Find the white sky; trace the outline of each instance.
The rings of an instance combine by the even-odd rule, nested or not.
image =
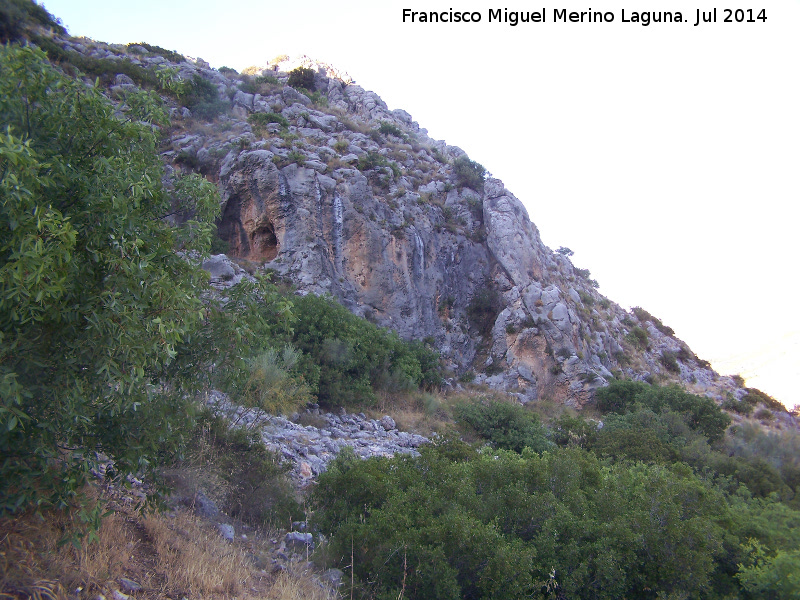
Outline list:
[[[723,8],[717,8],[718,22],[694,27],[696,10],[712,10],[714,3],[604,1],[580,4],[449,2],[344,1],[160,0],[47,0],[44,6],[62,20],[71,33],[113,43],[144,41],[239,70],[282,54],[311,56],[349,72],[359,85],[377,92],[391,108],[406,109],[433,137],[461,147],[499,179],[524,203],[547,245],[573,248],[575,266],[590,269],[602,293],[626,307],[640,305],[675,329],[677,335],[724,373],[742,373],[749,382],[791,406],[800,400],[795,384],[800,374],[800,287],[797,280],[800,245],[797,234],[800,151],[800,33],[800,0],[768,0],[751,6],[766,10],[767,22],[722,24]],[[402,24],[402,9],[481,11],[479,24]],[[680,11],[689,23],[639,25],[621,22],[621,11],[645,10]],[[488,9],[546,10],[548,23],[511,25],[488,22]],[[553,8],[613,11],[615,23],[552,23]]]

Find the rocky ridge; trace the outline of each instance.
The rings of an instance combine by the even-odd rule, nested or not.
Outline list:
[[[566,256],[545,247],[523,204],[499,180],[489,177],[474,186],[462,171],[474,166],[462,149],[431,138],[405,110],[390,110],[378,95],[355,84],[346,74],[305,57],[292,61],[286,57],[240,75],[231,69],[215,70],[199,58],[173,62],[142,47],[109,45],[53,36],[65,49],[110,61],[128,61],[148,69],[170,68],[179,81],[199,77],[215,86],[226,110],[212,123],[193,117],[191,109],[168,98],[174,123],[162,155],[172,170],[196,171],[219,184],[222,214],[218,230],[228,257],[214,256],[209,264],[226,265],[215,277],[220,284],[241,276],[239,265],[267,270],[295,285],[299,293],[331,294],[356,314],[395,330],[404,338],[427,339],[439,350],[451,373],[449,385],[468,380],[516,395],[521,402],[549,399],[580,407],[613,376],[681,383],[694,392],[721,400],[741,398],[746,393],[738,380],[718,375],[665,325],[643,310],[629,312],[600,294],[587,270],[576,268]],[[313,71],[312,91],[289,86],[290,69],[299,64]],[[472,309],[480,298],[489,298],[495,310],[487,326],[475,322]],[[111,97],[121,97],[134,82],[120,73],[110,88]]]
[[[257,409],[250,409],[235,405],[221,392],[213,391],[208,394],[207,404],[218,414],[224,415],[233,426],[259,430],[263,442],[266,448],[277,453],[281,458],[293,465],[292,477],[302,487],[326,470],[329,462],[333,460],[344,447],[349,447],[358,458],[389,457],[399,454],[419,455],[416,449],[431,440],[423,436],[399,430],[391,417],[387,415],[378,420],[367,418],[363,413],[349,414],[343,409],[337,414],[321,411],[317,405],[310,406],[302,416],[312,418],[316,424],[300,425],[301,415],[295,415],[293,419],[267,414]]]

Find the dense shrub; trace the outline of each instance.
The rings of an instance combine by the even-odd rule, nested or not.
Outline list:
[[[135,46],[140,46],[149,52],[163,57],[171,62],[178,63],[184,62],[186,60],[184,56],[177,52],[165,49],[161,47],[143,42],[131,43],[127,44],[128,47]]]
[[[267,124],[276,123],[284,127],[288,127],[289,123],[286,118],[279,114],[271,112],[265,113],[253,113],[248,116],[248,122],[255,128],[264,128]]]
[[[301,88],[313,92],[315,89],[315,81],[314,83],[315,74],[312,69],[304,67],[298,67],[289,72],[288,85],[295,88]]]
[[[681,467],[603,465],[590,454],[576,449],[559,449],[539,456],[529,451],[518,454],[495,450],[479,454],[457,451],[458,460],[449,459],[448,442],[422,450],[422,456],[360,461],[351,456],[340,456],[321,477],[313,495],[316,525],[330,538],[328,553],[342,566],[353,564],[357,594],[379,598],[532,598],[560,597],[603,599],[609,598],[702,597],[714,586],[736,585],[731,575],[721,574],[718,566],[724,556],[725,529],[731,515],[723,494]],[[726,541],[737,545],[738,537]]]
[[[217,86],[210,81],[194,73],[191,80],[184,81],[180,89],[178,96],[180,101],[184,103],[186,107],[190,109],[195,116],[210,120],[227,110],[228,104],[219,98],[219,94]]]
[[[621,414],[647,408],[655,413],[670,411],[680,414],[692,430],[698,430],[712,442],[721,439],[732,419],[711,399],[690,394],[675,386],[662,387],[649,385],[641,382],[625,381],[614,381],[608,386],[598,390],[595,395],[598,408],[603,411]]]
[[[677,361],[675,353],[664,350],[661,354],[659,358],[659,362],[671,373],[680,374],[680,367]]]
[[[292,339],[297,348],[304,352],[299,365],[307,381],[316,391],[320,402],[327,405],[357,405],[374,403],[374,391],[380,389],[408,389],[412,387],[437,387],[440,382],[440,370],[437,354],[419,342],[403,342],[396,333],[380,328],[353,314],[331,299],[310,294],[294,300],[294,312],[297,318]]]
[[[383,166],[388,166],[388,160],[383,156],[373,151],[368,151],[367,153],[360,156],[358,162],[358,169],[361,171],[365,171],[377,168]]]
[[[625,337],[628,342],[636,348],[640,350],[647,348],[649,337],[646,330],[638,326],[634,326]]]
[[[47,55],[50,60],[60,65],[70,74],[82,73],[96,78],[105,85],[110,85],[117,74],[124,74],[130,77],[138,85],[147,89],[164,89],[155,71],[144,68],[127,59],[119,60],[101,59],[71,50],[66,50],[46,36],[31,35],[32,39]]]
[[[747,393],[741,400],[755,406],[761,403],[768,408],[786,413],[786,407],[776,399],[756,388],[746,388]]]
[[[478,163],[471,160],[466,156],[462,155],[455,160],[453,164],[458,185],[466,186],[478,192],[482,192],[485,179],[486,169]]]
[[[642,323],[649,321],[662,333],[669,336],[673,336],[675,331],[671,328],[663,324],[660,319],[657,318],[641,307],[633,307],[631,310],[639,321]]]
[[[381,134],[386,135],[392,135],[400,138],[405,137],[401,129],[392,123],[385,121],[380,121],[378,130]]]
[[[224,491],[221,508],[229,515],[256,527],[264,526],[281,527],[305,516],[299,503],[288,475],[290,463],[282,461],[280,456],[267,450],[261,441],[258,433],[239,428],[231,428],[227,420],[208,411],[199,414],[191,450],[202,455],[196,458],[210,462],[207,468],[219,473],[227,485],[221,486]]]
[[[736,400],[732,398],[727,400],[722,404],[722,408],[747,416],[752,414],[754,409],[753,405],[749,403],[742,400]]]
[[[459,404],[454,411],[454,415],[458,421],[465,423],[484,439],[491,443],[493,447],[520,452],[526,447],[540,453],[554,446],[547,438],[546,431],[535,414],[518,405],[507,402],[486,399]]]

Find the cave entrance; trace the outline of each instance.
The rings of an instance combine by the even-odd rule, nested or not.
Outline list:
[[[258,259],[266,261],[271,261],[278,255],[278,241],[275,232],[274,225],[269,221],[258,226],[250,235],[250,259]]]

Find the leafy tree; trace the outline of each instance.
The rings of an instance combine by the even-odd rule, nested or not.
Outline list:
[[[749,553],[746,563],[738,565],[740,569],[736,576],[746,590],[760,598],[768,600],[800,600],[800,550],[786,552],[779,550],[772,556],[768,555],[766,549],[755,540],[750,540],[746,546]]]
[[[564,246],[560,246],[556,251],[558,253],[566,257],[570,257],[574,255],[574,252],[569,248]]]
[[[15,510],[35,502],[63,505],[81,484],[97,449],[115,456],[118,469],[137,469],[162,448],[168,450],[180,431],[182,395],[174,392],[181,381],[164,377],[179,345],[204,318],[204,307],[194,291],[205,280],[201,270],[183,257],[207,249],[218,204],[214,187],[198,176],[179,179],[168,188],[162,185],[164,170],[157,151],[165,116],[156,97],[145,93],[129,95],[121,105],[113,105],[98,90],[71,79],[49,64],[41,50],[8,46],[0,48],[0,287],[0,450],[4,458],[0,471],[1,511]]]

